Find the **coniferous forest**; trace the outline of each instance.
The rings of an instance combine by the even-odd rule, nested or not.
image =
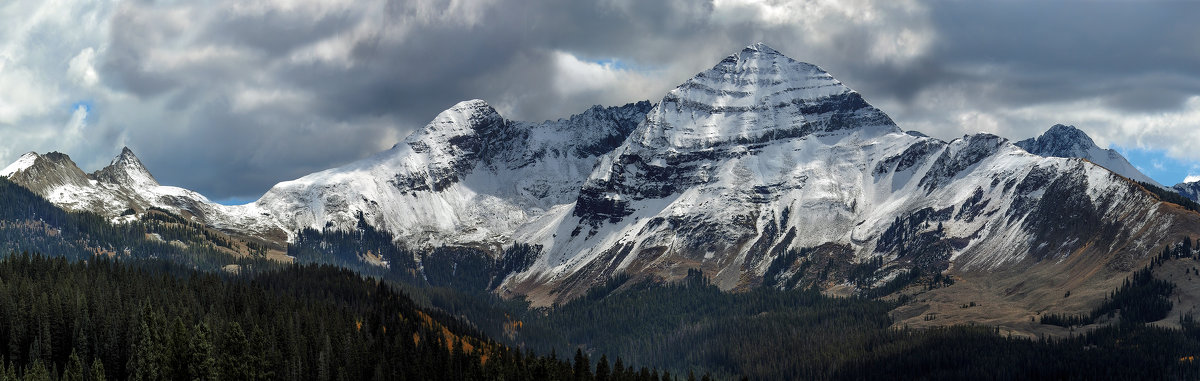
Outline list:
[[[577,356],[540,356],[512,349],[483,336],[467,324],[438,311],[425,310],[387,284],[336,267],[314,265],[285,267],[252,275],[221,275],[184,269],[166,262],[137,260],[125,263],[104,259],[81,262],[16,253],[0,261],[0,343],[0,380],[161,380],[407,380],[518,379],[649,379],[658,372],[610,362],[605,358],[591,360],[578,351]]]

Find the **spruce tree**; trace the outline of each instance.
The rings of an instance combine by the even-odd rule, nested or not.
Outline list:
[[[591,379],[590,362],[582,353],[581,349],[577,349],[574,359],[574,379],[578,381],[585,381]]]
[[[233,322],[226,331],[225,338],[222,342],[220,358],[218,362],[218,367],[220,370],[220,378],[224,380],[247,380],[252,378],[250,366],[249,342],[241,326],[238,322]]]
[[[28,369],[26,370],[22,379],[24,381],[52,381],[53,379],[49,371],[40,359],[35,359]]]
[[[91,366],[90,373],[90,381],[102,381],[107,380],[107,378],[103,364],[97,356],[93,361]]]
[[[61,378],[62,381],[84,381],[84,367],[83,362],[78,355],[76,351],[72,351]]]
[[[595,381],[610,381],[610,373],[609,364],[606,355],[602,355],[598,361],[596,366],[595,377]]]
[[[130,357],[128,367],[131,374],[131,379],[139,381],[146,381],[163,379],[165,375],[159,367],[159,362],[157,358],[161,355],[160,343],[155,338],[147,322],[144,320],[140,323],[138,338],[131,359]]]
[[[216,380],[218,375],[218,370],[216,367],[216,362],[213,356],[213,345],[211,339],[211,333],[206,323],[200,322],[194,326],[191,337],[189,341],[189,351],[187,367],[188,374],[188,378],[192,380]]]

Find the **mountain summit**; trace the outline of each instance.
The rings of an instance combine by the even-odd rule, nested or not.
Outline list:
[[[679,150],[704,149],[728,143],[758,142],[806,135],[815,132],[831,131],[863,125],[894,125],[886,115],[869,105],[856,93],[817,66],[794,60],[760,42],[727,57],[712,68],[698,74],[669,92],[647,118],[647,122],[633,134],[635,142],[645,147]]]
[[[123,147],[122,152],[111,161],[109,165],[93,173],[91,177],[96,180],[120,185],[140,187],[153,186],[160,185],[133,152],[129,147]]]
[[[866,293],[913,274],[955,274],[967,284],[1062,282],[1063,273],[1105,274],[1114,263],[1134,263],[1151,246],[1164,242],[1166,235],[1142,236],[1135,226],[1115,224],[1109,232],[1091,228],[1114,216],[1139,221],[1163,217],[1155,198],[1106,169],[1083,160],[1036,156],[998,136],[976,133],[949,142],[903,131],[886,115],[819,67],[794,60],[760,43],[738,51],[669,92],[623,144],[601,158],[572,205],[554,209],[518,230],[513,241],[542,247],[543,254],[526,270],[511,276],[502,284],[504,290],[518,290],[536,304],[551,304],[579,296],[589,287],[617,274],[650,279],[679,279],[687,269],[700,269],[718,287],[728,290],[766,285],[779,288],[808,287]],[[1092,153],[1093,141],[1063,125],[1041,140],[1048,151]],[[986,296],[1001,308],[1027,309],[1043,301],[1021,295]],[[1000,279],[989,275],[1008,268],[1024,275]],[[1119,277],[1099,277],[1073,281],[1098,282]],[[1112,253],[1110,247],[1127,247],[1129,252]]]
[[[817,66],[794,60],[760,42],[727,57],[711,69],[700,73],[672,90],[647,115],[646,119],[631,135],[630,140],[605,157],[584,186],[574,210],[574,215],[592,221],[608,219],[616,221],[634,211],[628,207],[631,201],[662,198],[691,186],[715,183],[722,174],[714,171],[713,162],[749,155],[754,156],[758,150],[778,142],[817,135],[824,136],[855,134],[866,136],[901,132],[886,114],[865,102],[860,95]],[[770,176],[778,176],[795,168],[780,167],[778,163],[762,163],[750,171],[771,171]]]
[[[1200,202],[1200,181],[1195,181],[1191,182],[1183,182],[1175,185],[1171,188],[1178,193],[1194,201]]]
[[[1101,148],[1083,131],[1073,126],[1056,124],[1040,136],[1020,141],[1014,144],[1033,154],[1049,157],[1078,158],[1086,159],[1125,177],[1138,181],[1153,184],[1161,187],[1163,186],[1141,172],[1127,161],[1122,155],[1114,150]]]

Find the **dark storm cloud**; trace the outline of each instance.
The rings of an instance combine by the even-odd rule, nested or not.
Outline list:
[[[598,59],[616,57],[654,67],[671,62],[672,56],[661,48],[671,43],[703,45],[702,39],[683,40],[688,31],[703,29],[712,5],[690,2],[609,4],[549,1],[524,1],[490,5],[480,2],[475,15],[455,15],[454,2],[393,2],[375,10],[358,7],[322,12],[268,10],[250,13],[224,8],[190,20],[171,20],[169,8],[125,8],[114,17],[109,54],[101,67],[114,86],[134,94],[146,102],[162,101],[168,114],[179,113],[174,127],[145,128],[126,139],[151,167],[162,182],[190,187],[214,198],[253,197],[275,183],[364,157],[401,139],[404,132],[416,128],[458,101],[480,97],[506,109],[509,117],[534,120],[563,117],[604,101],[628,102],[662,96],[658,94],[585,95],[568,98],[555,91],[555,52],[560,50]],[[269,93],[279,90],[300,95],[295,104],[269,104],[238,113],[237,103],[246,90]],[[295,60],[298,51],[325,40],[334,49],[344,49],[343,61]],[[655,49],[645,49],[629,42],[651,37]],[[191,143],[179,148],[178,140]],[[704,58],[715,63],[718,56]]]
[[[214,199],[255,198],[275,183],[353,161],[389,147],[454,103],[475,98],[486,100],[511,119],[530,120],[565,117],[595,104],[612,105],[646,99],[657,101],[667,90],[744,46],[760,40],[795,58],[820,65],[894,117],[901,126],[948,138],[982,130],[1020,139],[1037,133],[1054,123],[1091,124],[1099,140],[1137,139],[1139,145],[1167,144],[1164,136],[1200,124],[1191,117],[1200,93],[1200,26],[1188,19],[1200,11],[1197,3],[1103,3],[852,1],[650,1],[628,0],[566,1],[234,1],[100,4],[81,0],[72,6],[102,8],[95,18],[62,18],[92,20],[106,32],[98,42],[67,36],[62,41],[84,41],[29,67],[53,67],[74,59],[95,70],[98,84],[73,79],[58,102],[94,99],[96,106],[76,130],[80,163],[102,163],[129,144],[163,183],[196,189]],[[60,109],[32,122],[58,130],[69,112]],[[2,147],[8,156],[55,143],[47,137],[29,135],[34,147]],[[1176,125],[1147,134],[1134,129],[1160,124],[1155,114]],[[79,59],[83,45],[94,47],[94,61]]]
[[[1163,151],[1178,159],[1199,160],[1200,156],[1184,147],[1200,143],[1200,70],[1200,24],[1193,20],[1200,11],[1200,2],[1041,2],[1007,1],[1003,2],[928,2],[926,8],[931,27],[936,31],[936,40],[925,53],[903,65],[880,65],[869,62],[836,62],[835,74],[892,115],[902,127],[920,130],[945,139],[983,130],[1018,140],[1037,135],[1054,123],[1078,124],[1101,143]]]
[[[1129,111],[1157,111],[1178,109],[1186,98],[1200,94],[1200,47],[1195,37],[1200,35],[1200,23],[1194,22],[1194,16],[1200,13],[1200,3],[1108,2],[941,2],[930,5],[931,17],[938,32],[939,41],[927,56],[928,66],[916,66],[908,74],[927,79],[918,83],[881,82],[901,86],[880,89],[910,101],[912,95],[932,85],[951,83],[976,84],[1000,83],[990,101],[1005,106],[1012,106],[1103,97],[1113,106]]]

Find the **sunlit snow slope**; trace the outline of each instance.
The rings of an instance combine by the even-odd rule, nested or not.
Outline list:
[[[651,107],[647,101],[619,107],[604,108],[597,106],[571,118],[539,123],[516,122],[505,119],[481,99],[457,104],[389,150],[360,161],[276,185],[252,206],[266,211],[279,227],[291,232],[304,227],[350,229],[357,225],[359,212],[371,224],[391,231],[402,244],[418,247],[446,245],[466,245],[496,248],[510,243],[513,231],[553,207],[573,201],[581,184],[596,164],[597,158],[621,142]]]

